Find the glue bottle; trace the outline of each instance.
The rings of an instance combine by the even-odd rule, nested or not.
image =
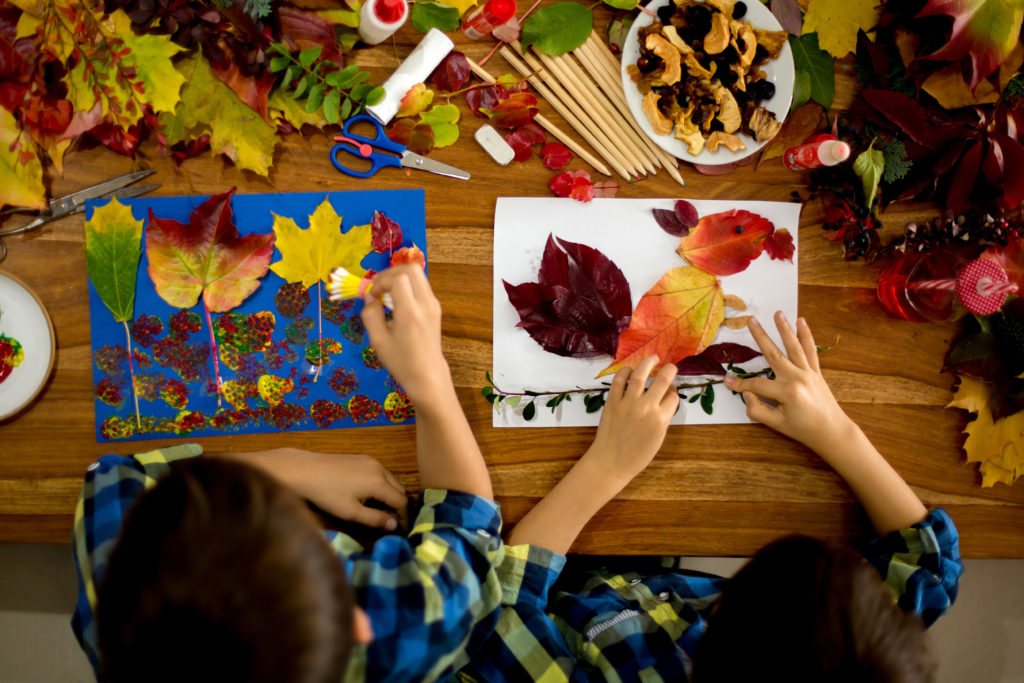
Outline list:
[[[517,5],[515,0],[489,0],[486,4],[479,8],[466,18],[462,25],[462,30],[465,36],[472,40],[477,40],[491,34],[491,32],[511,19],[516,13]]]
[[[838,164],[848,159],[850,155],[850,149],[848,144],[828,134],[822,134],[813,137],[801,145],[787,149],[783,156],[784,165],[791,170],[811,169]]]
[[[403,25],[407,18],[409,13],[407,4],[405,0],[366,0],[360,10],[360,19],[358,29],[361,41],[369,45],[379,44],[389,37]]]

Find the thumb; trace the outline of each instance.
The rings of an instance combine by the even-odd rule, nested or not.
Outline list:
[[[376,346],[387,334],[387,322],[381,302],[375,297],[370,295],[366,297],[362,314],[362,319],[367,332],[369,334],[371,345]]]
[[[778,410],[767,405],[755,394],[749,391],[744,391],[742,395],[746,403],[746,413],[748,417],[756,421],[777,430],[778,416]]]
[[[369,527],[380,528],[390,531],[394,531],[398,525],[397,520],[394,515],[382,510],[372,508],[359,504],[354,507],[350,512],[348,516],[350,520]]]

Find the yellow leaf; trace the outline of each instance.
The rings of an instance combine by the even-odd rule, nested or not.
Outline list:
[[[445,5],[456,8],[461,16],[470,8],[478,4],[476,0],[438,0],[439,3]]]
[[[867,31],[876,25],[879,15],[877,3],[864,0],[809,0],[804,20],[802,33],[807,34],[817,32],[820,48],[830,53],[833,57],[840,59],[855,49],[858,29]]]
[[[942,108],[953,109],[962,107],[995,102],[999,100],[1000,96],[990,81],[983,79],[978,84],[976,93],[972,93],[970,87],[963,78],[961,66],[959,62],[951,64],[929,76],[922,85],[923,89],[935,98]]]
[[[320,129],[329,124],[323,116],[323,108],[319,107],[312,113],[306,112],[305,101],[301,102],[284,94],[282,88],[277,88],[268,99],[268,108],[272,119],[277,123],[288,122],[298,130],[304,125],[310,125]]]
[[[331,271],[341,265],[359,278],[368,272],[359,264],[371,250],[371,225],[354,226],[345,233],[341,232],[342,219],[336,212],[326,197],[310,217],[308,230],[300,229],[292,218],[275,215],[273,228],[276,235],[276,245],[282,256],[282,260],[270,265],[271,270],[288,282],[301,282],[307,289],[319,280],[327,282]]]
[[[141,93],[137,93],[138,98],[151,105],[156,112],[173,112],[180,99],[179,93],[186,78],[173,66],[172,57],[185,49],[170,41],[170,36],[149,34],[137,35],[131,30],[131,21],[124,11],[118,9],[104,20],[104,26],[123,39],[125,46],[132,51],[123,58],[124,66],[135,68],[137,80],[142,82],[144,89]]]
[[[278,138],[275,127],[268,124],[254,111],[240,100],[231,88],[217,78],[206,59],[198,55],[189,57],[179,63],[179,69],[186,79],[181,95],[181,100],[173,113],[164,112],[160,117],[160,123],[164,126],[168,145],[187,139],[192,139],[209,132],[212,152],[225,154],[240,168],[253,171],[264,176],[268,175]]]
[[[1009,82],[1018,72],[1022,65],[1024,65],[1024,44],[1018,41],[1004,62],[999,66],[998,73],[999,90],[1004,91]]]
[[[4,108],[0,106],[0,205],[23,206],[42,210],[46,205],[45,198],[46,194],[42,181],[42,167],[38,156],[33,152],[18,148],[12,151],[11,147],[19,140],[19,126],[13,115]]]
[[[27,12],[23,12],[18,21],[16,31],[15,40],[27,37],[34,36],[38,27],[43,23],[41,19]]]
[[[906,30],[898,29],[895,32],[895,42],[897,46],[903,66],[906,68],[915,58],[921,39],[917,34]]]
[[[1018,477],[1024,474],[1024,411],[994,421],[989,406],[991,388],[983,382],[963,376],[954,398],[947,407],[961,408],[977,414],[977,418],[968,423],[964,430],[968,436],[964,446],[967,456],[967,462],[979,462],[983,487],[989,487],[998,482],[1010,484]]]

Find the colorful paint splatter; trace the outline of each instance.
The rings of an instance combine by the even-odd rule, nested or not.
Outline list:
[[[322,286],[287,282],[269,271],[255,294],[229,313],[212,314],[208,323],[202,302],[187,310],[174,309],[158,297],[148,274],[148,259],[144,252],[136,287],[136,317],[128,323],[135,376],[134,388],[142,418],[137,422],[132,399],[133,389],[124,326],[111,322],[109,314],[90,285],[97,438],[107,440],[248,433],[409,423],[414,417],[414,407],[377,359],[361,321],[359,301],[330,302]],[[342,233],[372,221],[374,211],[386,206],[390,217],[401,225],[406,245],[426,243],[422,190],[326,193],[342,221]],[[271,232],[274,214],[292,217],[301,228],[308,226],[308,217],[325,198],[324,193],[280,195],[235,195],[231,202],[240,235]],[[127,199],[136,218],[145,219],[150,208],[159,217],[182,221],[207,197]],[[369,251],[361,266],[376,271],[388,267],[387,255]],[[223,384],[218,396],[213,361],[218,361]],[[4,357],[6,337],[0,336],[0,374]],[[217,358],[212,357],[211,335],[216,342]]]
[[[13,370],[23,362],[25,356],[23,347],[17,340],[0,333],[0,384],[4,381],[12,374]],[[0,311],[0,320],[2,320],[2,311]]]

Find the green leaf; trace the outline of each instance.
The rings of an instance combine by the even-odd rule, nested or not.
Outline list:
[[[307,112],[313,112],[320,108],[323,98],[323,92],[325,87],[322,83],[317,83],[310,90],[305,108]]]
[[[605,4],[617,9],[626,10],[632,10],[638,4],[638,0],[603,0]]]
[[[348,97],[346,97],[341,106],[340,119],[344,120],[348,119],[352,112],[353,101]]]
[[[446,147],[454,143],[459,138],[459,129],[457,123],[461,114],[455,105],[448,104],[435,106],[430,110],[420,114],[421,121],[429,125],[434,130],[434,148]]]
[[[432,28],[437,28],[445,32],[454,30],[460,26],[460,16],[457,9],[431,0],[421,0],[413,4],[410,20],[414,28],[425,33]]]
[[[834,96],[834,65],[832,57],[826,52],[819,48],[817,33],[809,33],[801,36],[789,35],[789,40],[793,53],[794,63],[797,73],[803,71],[808,74],[810,89],[810,99],[820,104],[828,110],[831,106]]]
[[[802,70],[797,70],[795,75],[793,97],[791,108],[791,113],[808,101],[811,96],[811,81],[809,72]]]
[[[906,149],[904,143],[894,138],[880,142],[879,146],[884,156],[884,165],[883,180],[887,183],[892,183],[905,177],[912,165],[911,161],[907,159]]]
[[[285,86],[289,86],[302,72],[300,67],[296,64],[292,63],[287,69],[284,76],[283,83]]]
[[[493,390],[492,386],[488,385],[489,386],[484,386],[481,390],[482,395],[486,397],[492,394]]]
[[[293,93],[293,97],[296,99],[300,98],[314,81],[313,77],[311,75],[307,74],[299,81]]]
[[[532,46],[544,53],[553,56],[563,54],[580,46],[586,41],[593,29],[593,13],[588,7],[574,2],[559,2],[543,8],[531,15],[522,26],[521,41],[524,50]]]
[[[597,394],[587,395],[584,397],[584,401],[587,413],[594,413],[601,409],[605,403],[605,396],[602,392]]]
[[[329,73],[325,76],[325,80],[328,85],[335,87],[344,87],[342,84],[355,75],[358,71],[358,65],[350,65],[341,70]]]
[[[366,96],[364,100],[365,104],[369,106],[374,106],[382,101],[386,93],[385,89],[380,86],[375,86]]]
[[[493,380],[490,372],[489,371],[485,371],[485,378],[488,383],[488,384],[493,386]]]
[[[323,105],[325,119],[330,123],[337,123],[339,119],[339,107],[341,94],[338,90],[332,89],[324,96]]]
[[[323,45],[316,45],[300,52],[298,56],[298,60],[301,65],[308,68],[313,62],[315,62],[320,55],[323,49]]]
[[[517,395],[512,395],[514,396],[509,396],[505,398],[505,402],[510,406],[514,407],[518,406],[522,398],[521,396]]]
[[[545,406],[551,408],[555,408],[559,402],[560,394],[552,397],[546,401]]]
[[[135,290],[138,267],[141,256],[141,242],[143,221],[135,219],[130,208],[114,198],[104,206],[95,208],[91,218],[85,222],[85,252],[89,277],[97,293],[118,322],[126,322],[134,317]]]
[[[368,83],[362,83],[353,87],[350,92],[350,96],[357,101],[363,101],[378,87]]]
[[[690,397],[688,400],[689,403],[694,403],[700,399],[702,395],[702,393],[698,393]]]
[[[866,205],[869,209],[873,204],[878,185],[883,173],[885,165],[884,154],[879,150],[873,149],[874,140],[868,149],[859,155],[852,166],[856,175],[861,178]]]
[[[529,390],[524,390],[526,391],[524,393],[528,396],[536,397],[542,395],[538,392],[533,391]]]
[[[291,62],[290,58],[283,56],[278,56],[271,59],[269,65],[270,71],[276,73],[286,69]]]
[[[525,421],[529,421],[533,419],[536,413],[536,408],[533,400],[524,407],[522,415]]]
[[[714,390],[712,385],[708,385],[700,395],[700,404],[702,409],[706,414],[710,415],[712,414],[712,410],[714,398]]]

